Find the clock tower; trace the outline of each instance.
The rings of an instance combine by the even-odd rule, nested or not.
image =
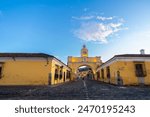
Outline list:
[[[84,44],[83,47],[81,50],[81,57],[88,57],[88,50]]]

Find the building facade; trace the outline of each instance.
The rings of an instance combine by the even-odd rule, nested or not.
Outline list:
[[[0,85],[51,85],[65,82],[70,81],[71,77],[71,69],[66,65],[55,57],[47,54],[39,53],[0,53]]]
[[[97,80],[108,83],[119,85],[150,85],[150,55],[146,54],[125,54],[123,55],[117,55],[112,58],[104,63],[98,68],[96,72],[97,72]]]
[[[77,79],[79,77],[85,78],[86,77],[91,77],[92,79],[112,84],[119,85],[150,85],[150,54],[145,54],[143,49],[140,54],[130,54],[116,55],[107,61],[103,63],[100,56],[93,57],[89,57],[88,54],[88,50],[85,45],[84,45],[82,49],[81,50],[81,56],[79,57],[68,56],[68,65],[65,64],[54,56],[42,53],[0,53],[0,85],[52,85],[66,82]]]

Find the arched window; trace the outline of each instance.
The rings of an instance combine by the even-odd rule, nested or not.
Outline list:
[[[2,67],[0,65],[0,78],[2,78]]]
[[[104,69],[101,69],[101,76],[103,80],[104,78]]]
[[[82,61],[85,62],[86,62],[86,58],[83,58]]]
[[[139,63],[136,63],[135,66],[135,73],[136,77],[145,77],[146,75],[146,71],[144,63],[145,62],[141,63],[143,62]]]
[[[55,79],[58,79],[58,69],[56,67],[55,72]]]
[[[58,78],[62,79],[62,68],[60,71],[60,77]]]
[[[97,79],[100,79],[100,71],[98,71],[97,74]]]
[[[0,80],[3,76],[3,72],[2,74],[3,70],[3,64],[5,63],[1,62],[0,63]]]
[[[110,69],[109,65],[106,69],[107,74],[107,78],[110,78]]]

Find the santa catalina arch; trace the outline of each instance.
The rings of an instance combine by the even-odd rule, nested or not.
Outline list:
[[[79,57],[68,56],[68,65],[72,70],[72,79],[73,79],[77,78],[78,74],[77,71],[79,67],[83,66],[87,66],[91,68],[93,72],[95,78],[97,68],[102,64],[101,58],[100,56],[90,57],[88,55],[88,50],[84,44],[83,47],[81,50],[81,56]]]

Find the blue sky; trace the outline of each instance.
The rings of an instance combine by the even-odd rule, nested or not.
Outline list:
[[[41,52],[54,55],[66,63],[67,61],[67,56],[80,56],[80,49],[84,43],[88,47],[90,56],[101,56],[103,61],[105,61],[117,54],[124,54],[139,53],[139,49],[145,49],[146,53],[150,55],[150,0],[0,0],[0,52]]]

